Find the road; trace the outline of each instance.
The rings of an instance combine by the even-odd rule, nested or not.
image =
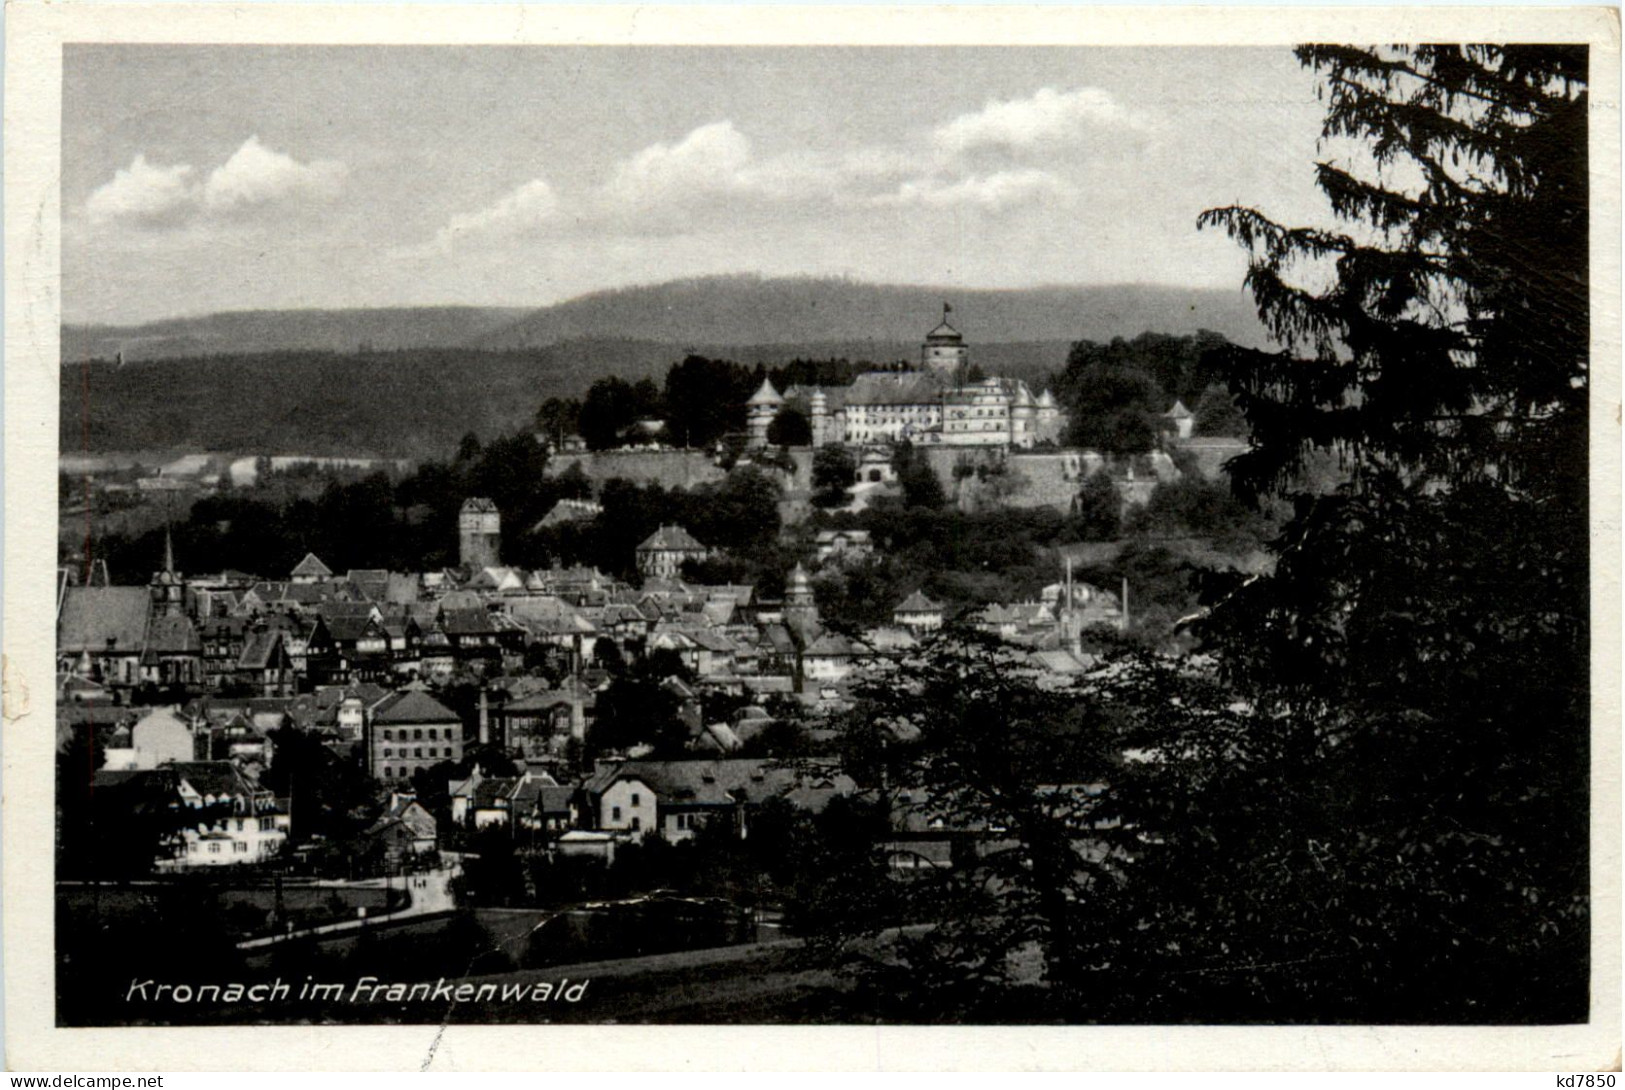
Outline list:
[[[461,861],[457,860],[434,870],[399,877],[366,879],[353,881],[332,880],[316,883],[321,886],[340,888],[389,888],[404,882],[409,898],[408,904],[395,912],[347,920],[286,933],[246,940],[237,944],[239,950],[259,949],[294,939],[315,935],[328,935],[360,930],[363,926],[400,921],[452,910],[457,905],[449,884],[461,871]]]

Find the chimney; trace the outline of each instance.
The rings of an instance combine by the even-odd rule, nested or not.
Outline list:
[[[481,745],[488,745],[490,741],[490,732],[488,702],[486,689],[482,685],[479,691],[478,708],[478,740]]]
[[[1129,624],[1129,589],[1126,575],[1122,580],[1122,594],[1121,598],[1122,614],[1122,626],[1126,630]]]

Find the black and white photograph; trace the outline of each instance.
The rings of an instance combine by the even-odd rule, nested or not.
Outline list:
[[[1618,51],[1577,35],[1391,41],[1376,34],[1273,44],[413,44],[66,40],[60,47],[60,155],[50,215],[60,240],[53,337],[55,578],[38,641],[55,677],[7,678],[7,732],[22,699],[41,738],[36,814],[55,834],[26,845],[51,917],[45,1018],[56,1028],[347,1026],[1577,1027],[1618,1006],[1617,935],[1598,944],[1597,866],[1618,867],[1617,793],[1596,795],[1597,661],[1617,698],[1616,583],[1618,480],[1600,484],[1593,366],[1598,337],[1617,347],[1618,306],[1593,314],[1599,261],[1617,290],[1617,236],[1595,250],[1598,186],[1617,218],[1617,162],[1596,160],[1594,126],[1617,126]],[[49,510],[50,477],[27,500],[36,521]]]

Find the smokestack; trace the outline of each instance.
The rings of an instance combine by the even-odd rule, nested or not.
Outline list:
[[[479,691],[478,708],[478,740],[482,746],[490,744],[490,734],[487,692],[482,685]]]
[[[1129,589],[1126,575],[1122,580],[1122,594],[1121,598],[1122,612],[1122,625],[1125,630],[1129,624]]]

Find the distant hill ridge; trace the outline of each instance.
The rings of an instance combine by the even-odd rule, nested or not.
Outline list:
[[[435,348],[505,350],[546,348],[578,341],[615,340],[648,342],[747,358],[740,348],[757,350],[766,360],[774,346],[840,345],[850,350],[838,354],[884,359],[911,356],[945,301],[954,305],[954,319],[972,345],[1102,340],[1152,331],[1178,335],[1208,328],[1240,343],[1262,344],[1263,330],[1242,292],[1137,285],[1040,287],[999,291],[871,284],[845,279],[720,276],[600,291],[538,309],[446,306],[337,310],[270,310],[229,312],[129,326],[63,325],[62,360],[69,363],[124,354],[126,360],[254,354],[292,350],[345,352]]]

